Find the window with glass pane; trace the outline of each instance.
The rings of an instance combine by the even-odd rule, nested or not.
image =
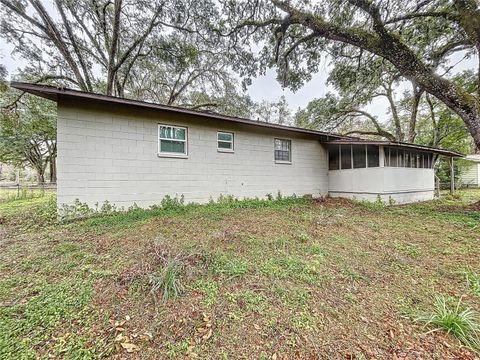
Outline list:
[[[340,166],[340,146],[338,145],[330,145],[328,149],[329,149],[329,170],[339,170]]]
[[[368,167],[379,167],[379,147],[377,146],[371,145],[367,145],[367,155]]]
[[[366,166],[366,146],[364,145],[352,145],[353,157],[353,167],[356,168],[365,168]]]
[[[234,148],[234,134],[229,132],[217,132],[217,149],[220,151],[224,151],[233,152]]]
[[[351,149],[351,145],[341,145],[341,169],[351,169],[352,167]]]
[[[187,155],[187,129],[183,127],[179,127],[167,125],[159,125],[159,153],[167,154],[180,155]]]
[[[290,140],[282,139],[275,139],[274,142],[274,153],[275,161],[286,162],[291,162],[291,142]]]

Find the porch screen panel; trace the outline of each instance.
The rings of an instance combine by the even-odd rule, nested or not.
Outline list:
[[[341,169],[351,169],[352,167],[351,147],[350,145],[341,145]]]
[[[379,147],[374,145],[367,145],[367,155],[368,167],[379,167]]]
[[[340,167],[340,146],[338,145],[330,145],[329,148],[329,170],[338,170]]]
[[[366,146],[364,145],[352,145],[353,157],[353,167],[356,168],[365,168],[366,166]]]

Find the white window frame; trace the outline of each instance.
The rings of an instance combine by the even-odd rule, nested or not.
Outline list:
[[[160,124],[159,122],[158,127],[158,147],[157,151],[159,157],[168,157],[183,158],[187,158],[188,156],[188,127],[169,124]],[[161,149],[161,142],[162,140],[169,141],[175,141],[184,142],[185,144],[185,148],[184,153],[168,152],[162,152]],[[163,139],[160,137],[161,133],[161,127],[167,127],[180,129],[185,130],[185,138],[184,140],[180,139],[173,139],[163,138]]]
[[[235,136],[233,132],[223,131],[217,131],[217,150],[218,152],[222,152],[233,153],[234,151],[234,146]],[[221,134],[227,134],[232,136],[232,140],[230,141],[223,140],[219,140],[219,135]],[[231,149],[224,148],[220,148],[219,146],[219,142],[230,143],[231,143]]]
[[[275,163],[280,164],[292,164],[292,149],[293,143],[291,139],[285,138],[274,138],[273,144],[274,146],[274,151],[273,156],[274,154],[274,159]],[[276,140],[287,141],[290,143],[289,152],[289,161],[281,160],[276,160],[275,157],[275,142]]]

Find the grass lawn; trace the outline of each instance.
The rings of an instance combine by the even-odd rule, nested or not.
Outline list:
[[[480,190],[467,190],[458,197],[412,205],[387,207],[332,199],[317,201],[302,199],[236,202],[184,207],[172,204],[149,211],[135,210],[130,213],[95,217],[64,224],[56,223],[54,195],[0,202],[0,359],[64,358],[68,359],[113,358],[130,358],[284,359],[300,358],[351,359],[406,359],[478,359],[478,352],[465,346],[453,335],[417,320],[435,314],[435,302],[441,299],[451,308],[480,310],[480,206],[470,205],[480,200]],[[478,321],[474,312],[471,318],[474,328]]]

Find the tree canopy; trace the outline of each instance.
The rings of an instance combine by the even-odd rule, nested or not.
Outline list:
[[[473,85],[460,84],[452,79],[449,70],[449,56],[458,52],[465,56],[478,55],[480,48],[480,4],[474,0],[428,0],[416,2],[403,0],[387,1],[352,0],[329,0],[320,2],[268,0],[247,0],[238,2],[223,2],[223,17],[219,22],[220,33],[232,38],[236,45],[241,44],[241,49],[237,53],[258,55],[237,64],[245,73],[252,75],[271,67],[276,67],[279,81],[291,89],[297,89],[318,70],[322,53],[328,53],[334,61],[342,61],[351,66],[358,63],[357,68],[361,73],[367,69],[361,65],[365,63],[381,64],[381,70],[392,66],[401,78],[409,81],[421,92],[425,91],[441,101],[456,114],[461,117],[478,147],[480,143],[480,76],[477,68]],[[254,51],[260,42],[261,51]]]

